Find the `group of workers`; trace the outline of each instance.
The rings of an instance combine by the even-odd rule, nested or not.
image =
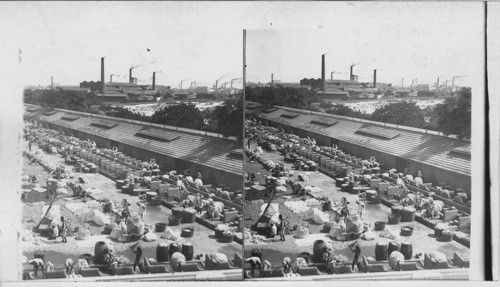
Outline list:
[[[244,259],[245,263],[249,263],[251,268],[250,271],[251,275],[254,276],[256,268],[262,277],[263,271],[272,267],[269,261],[267,260],[262,261],[262,255],[258,256],[253,254],[252,256]],[[354,253],[354,255],[351,267],[352,270],[356,270],[353,268],[357,267],[360,272],[362,270],[361,261],[360,263],[361,253],[361,248],[357,240],[348,246],[349,250]],[[290,257],[285,257],[282,261],[283,269],[283,273],[287,274],[292,272],[292,261]],[[329,252],[326,249],[325,252]],[[328,261],[324,263],[329,263]]]
[[[53,264],[49,262],[45,262],[42,258],[32,258],[26,262],[34,267],[34,273],[35,277],[38,276],[39,269],[42,273],[43,277],[47,276],[46,275],[46,271],[50,271],[54,270]],[[138,266],[140,271],[140,272],[144,273],[144,268],[143,259],[144,257],[142,247],[139,242],[138,242],[130,246],[131,251],[135,254],[134,265],[133,270],[135,271]],[[102,257],[103,255],[102,261],[108,264],[109,270],[113,264],[117,262],[116,256],[114,254],[113,250],[109,248],[104,248]],[[74,274],[74,263],[72,259],[68,258],[65,262],[65,271],[67,275]]]

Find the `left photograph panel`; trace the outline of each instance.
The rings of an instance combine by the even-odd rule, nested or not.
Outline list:
[[[176,16],[181,23],[182,5],[168,7],[171,3],[124,3],[46,3],[28,8],[31,20],[40,23],[39,37],[31,41],[37,45],[23,47],[22,56],[26,68],[23,100],[24,110],[22,169],[19,200],[22,209],[18,246],[21,254],[19,280],[98,281],[242,280],[242,191],[243,187],[242,164],[243,95],[241,30],[230,31],[189,29],[188,25],[173,25]]]

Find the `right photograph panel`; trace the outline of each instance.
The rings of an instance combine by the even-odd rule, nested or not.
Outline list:
[[[460,21],[459,13],[442,10],[441,17],[423,20],[424,14],[408,14],[404,21],[380,17],[376,26],[369,26],[373,19],[357,23],[350,18],[338,29],[284,30],[246,30],[245,117],[245,151],[244,224],[246,229],[244,252],[246,281],[275,277],[321,276],[337,279],[369,280],[376,279],[426,279],[429,270],[442,279],[468,280],[469,275],[471,220],[471,75],[475,70],[474,41],[469,35],[477,34],[477,27]]]

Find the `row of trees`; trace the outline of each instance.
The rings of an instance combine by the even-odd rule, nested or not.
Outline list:
[[[342,104],[334,104],[320,100],[314,91],[279,87],[264,87],[246,88],[247,100],[258,102],[265,105],[278,105],[301,109],[308,109],[315,110],[313,103],[320,103],[319,107],[320,111],[332,114],[395,124],[438,131],[446,135],[455,134],[459,139],[470,138],[471,134],[471,88],[463,88],[458,91],[457,95],[445,99],[443,103],[421,109],[414,101],[404,101],[395,103],[391,103],[378,108],[371,114],[364,113]]]
[[[128,119],[140,121],[144,121],[148,122],[150,121],[150,117],[143,115],[144,114],[134,112],[126,108],[119,106],[114,106],[103,104],[101,104],[99,110],[105,114],[105,115],[115,117]]]
[[[300,89],[278,86],[276,87],[254,87],[252,88],[248,87],[245,89],[246,95],[246,100],[251,101],[258,102],[265,105],[273,105],[286,106],[299,109],[308,109],[312,103],[316,103],[320,102],[320,98],[314,91],[305,89]]]
[[[226,100],[223,104],[216,107],[212,110],[207,109],[201,112],[193,103],[184,103],[177,105],[168,106],[155,112],[151,117],[150,122],[176,126],[219,133],[226,137],[230,136],[234,136],[240,139],[242,138],[243,122],[243,101],[241,96],[238,97]]]
[[[461,138],[471,138],[471,88],[462,88],[456,96],[446,98],[444,102],[435,106],[422,109],[414,102],[408,101],[388,104],[375,110],[371,115],[354,110],[347,106],[339,104],[335,105],[321,101],[314,91],[280,87],[264,87],[250,88],[246,87],[247,99],[267,105],[279,105],[302,109],[312,109],[312,103],[321,103],[320,108],[330,114],[353,117],[439,131],[446,135],[454,134]],[[241,137],[243,125],[243,103],[241,94],[228,100],[213,110],[200,111],[194,104],[184,104],[168,106],[156,112],[150,118],[122,107],[113,107],[101,104],[95,94],[77,91],[67,91],[59,89],[38,91],[24,90],[24,102],[41,106],[104,114],[111,116],[207,131],[220,133],[226,136],[234,136]]]
[[[95,94],[91,93],[73,91],[57,90],[51,90],[37,91],[25,90],[24,95],[24,102],[39,105],[43,107],[58,108],[85,112],[89,112],[103,114],[110,116],[148,122],[200,130],[219,133],[226,137],[233,136],[242,139],[243,121],[243,102],[241,94],[227,100],[221,105],[216,107],[212,110],[207,109],[202,111],[197,108],[195,104],[189,103],[185,103],[167,106],[157,111],[151,116],[146,116],[141,113],[134,112],[120,106],[114,106],[108,105],[99,101]]]
[[[24,90],[24,103],[39,105],[43,107],[59,108],[84,112],[96,112],[95,106],[99,105],[99,101],[96,95],[90,91],[90,93],[82,91],[68,91],[60,89],[53,90],[40,90],[36,91],[28,90]]]

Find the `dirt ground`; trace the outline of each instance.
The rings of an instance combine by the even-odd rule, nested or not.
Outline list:
[[[68,233],[67,243],[61,243],[61,236],[54,240],[40,241],[19,241],[23,255],[29,258],[33,258],[33,252],[40,250],[45,251],[45,260],[51,262],[57,268],[64,268],[64,261],[68,258],[75,260],[82,254],[94,254],[95,242],[102,241],[108,242],[114,246],[116,255],[122,255],[133,261],[133,254],[128,248],[136,242],[121,243],[111,241],[108,235],[102,234],[105,226],[100,226],[91,221],[86,221],[81,217],[70,212],[63,206],[69,202],[79,202],[81,199],[73,199],[71,190],[68,195],[58,197],[55,203],[61,206],[61,214],[67,218],[70,227],[87,225],[92,236],[85,240],[77,240]],[[182,228],[191,227],[195,230],[192,238],[180,238],[180,243],[189,242],[193,244],[194,254],[207,254],[218,252],[226,254],[229,259],[233,259],[235,253],[241,253],[242,246],[237,243],[221,243],[216,240],[214,231],[199,224],[182,224],[178,226],[168,226],[179,235]],[[112,201],[121,202],[122,198],[127,198],[133,209],[137,212],[137,202],[144,202],[137,197],[122,193],[115,187],[115,182],[99,174],[87,174],[72,172],[75,180],[81,175],[88,177],[90,182],[89,186],[102,192],[97,197],[105,197]],[[22,228],[30,230],[37,224],[41,217],[42,202],[48,201],[43,194],[30,190],[27,201],[23,201],[23,209]],[[154,225],[159,222],[168,223],[168,218],[171,214],[171,210],[163,206],[153,206],[147,205],[144,223]],[[28,175],[35,174],[41,186],[45,186],[45,179],[48,174],[40,165],[28,165],[28,161],[24,158],[23,174]],[[141,241],[144,256],[156,258],[156,246],[161,243],[172,243],[172,241],[160,238],[161,233],[156,233],[158,239],[152,242]],[[63,158],[58,154],[47,154],[41,150],[45,159],[50,162],[63,165],[71,171],[73,167],[65,164]],[[39,148],[34,144],[32,148],[33,152]],[[27,269],[31,269],[31,265],[23,265]]]
[[[323,224],[316,224],[307,212],[294,213],[285,206],[283,198],[279,198],[272,203],[278,203],[280,212],[290,225],[305,225],[310,231],[310,235],[305,239],[297,239],[287,234],[285,242],[280,241],[278,236],[273,240],[260,244],[245,243],[245,256],[249,256],[252,249],[257,248],[263,249],[263,260],[269,260],[273,266],[280,266],[283,258],[289,255],[293,260],[298,253],[305,252],[313,253],[314,240],[323,240],[331,245],[336,253],[346,256],[349,260],[353,260],[353,254],[347,246],[354,241],[336,241],[329,237],[326,232],[322,234]],[[401,236],[396,242],[410,242],[413,247],[413,254],[435,251],[442,252],[449,258],[453,258],[454,252],[468,256],[470,249],[457,242],[441,242],[434,238],[434,230],[416,222],[402,223],[395,225],[387,225],[387,228],[398,233],[402,226],[412,226],[414,230],[413,235],[408,237]],[[353,209],[357,210],[356,200],[365,201],[358,196],[341,191],[335,185],[335,180],[319,172],[308,172],[310,181],[305,184],[322,188],[324,191],[314,193],[314,197],[323,196],[339,201],[342,197],[346,197]],[[364,218],[363,222],[373,224],[377,221],[387,222],[387,216],[391,213],[391,209],[381,204],[372,204],[366,203]],[[379,242],[389,243],[393,240],[380,237],[381,231],[375,231],[376,238],[371,241],[358,239],[363,255],[375,257],[375,245]],[[245,226],[249,227],[259,215],[262,201],[245,202],[244,209]],[[247,160],[245,164],[245,172],[254,172],[261,183],[268,172],[258,163],[252,163]],[[288,170],[291,170],[292,163],[285,163],[282,155],[276,151],[264,151],[263,157],[284,164]],[[296,179],[296,174],[289,179]],[[289,187],[287,192],[292,192]],[[257,147],[253,143],[252,148]]]

